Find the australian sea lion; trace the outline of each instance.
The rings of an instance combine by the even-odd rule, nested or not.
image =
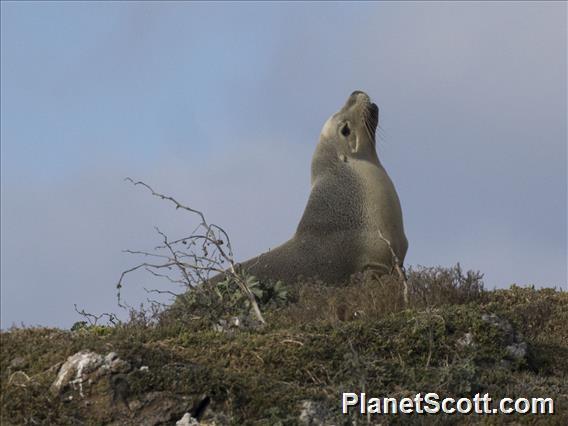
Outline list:
[[[356,91],[351,94],[342,108],[330,117],[324,125],[312,160],[311,171],[311,191],[306,208],[294,235],[289,241],[266,253],[242,263],[243,270],[261,279],[270,279],[294,282],[298,276],[319,278],[326,282],[335,283],[346,279],[354,273],[370,269],[382,274],[390,272],[397,262],[401,267],[408,245],[404,232],[402,214],[399,199],[392,182],[379,160],[376,152],[375,133],[378,122],[378,108],[364,92]]]

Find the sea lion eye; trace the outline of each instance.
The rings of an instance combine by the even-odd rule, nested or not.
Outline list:
[[[346,137],[348,137],[350,134],[350,129],[348,124],[347,123],[342,127],[341,132],[341,134]]]

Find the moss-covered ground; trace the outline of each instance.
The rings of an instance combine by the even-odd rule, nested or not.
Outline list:
[[[89,413],[87,408],[53,395],[49,389],[56,377],[58,365],[76,352],[86,349],[103,354],[113,351],[133,366],[124,398],[130,401],[150,392],[167,392],[180,395],[198,395],[210,401],[208,410],[222,412],[229,424],[299,424],[304,401],[312,401],[320,408],[323,424],[500,424],[568,424],[568,293],[559,290],[512,286],[507,290],[485,291],[476,274],[466,274],[455,268],[424,270],[410,273],[408,301],[404,302],[400,285],[394,278],[377,281],[359,279],[340,287],[330,287],[317,282],[307,282],[290,287],[286,303],[263,304],[267,326],[255,328],[215,329],[198,308],[189,316],[170,313],[152,321],[132,321],[118,325],[81,327],[75,331],[41,328],[18,328],[2,332],[0,355],[1,424],[100,424],[110,422],[128,424],[113,414]],[[549,397],[555,400],[555,415],[443,416],[435,415],[362,416],[354,411],[347,415],[341,413],[341,392],[364,392],[371,396],[412,397],[419,392],[435,392],[442,396],[462,397],[488,393],[495,399],[502,397]],[[526,353],[516,358],[506,349],[513,341],[526,343]],[[492,313],[512,327],[501,327],[486,319]]]

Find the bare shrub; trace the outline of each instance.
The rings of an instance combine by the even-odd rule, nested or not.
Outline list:
[[[265,323],[254,293],[251,288],[251,279],[243,274],[235,261],[229,237],[223,228],[215,224],[209,223],[202,212],[182,204],[172,197],[157,192],[144,182],[125,178],[128,182],[146,189],[155,197],[168,201],[174,205],[176,210],[181,209],[199,218],[199,224],[191,233],[185,236],[171,240],[168,236],[156,227],[156,232],[161,236],[161,243],[151,251],[125,250],[130,254],[142,256],[149,260],[140,263],[122,273],[116,286],[118,303],[121,307],[131,308],[121,301],[121,290],[127,275],[138,270],[144,270],[156,277],[182,288],[180,293],[170,290],[152,289],[147,291],[151,293],[166,294],[176,298],[187,292],[199,289],[203,283],[207,283],[213,276],[221,274],[222,278],[216,281],[225,281],[234,285],[232,289],[246,300],[250,309],[260,323]]]
[[[437,267],[408,269],[408,299],[406,303],[404,292],[400,292],[404,284],[404,277],[396,271],[389,275],[378,276],[371,272],[354,274],[349,282],[340,285],[332,286],[317,280],[302,280],[290,287],[290,297],[295,303],[290,304],[277,313],[273,321],[283,324],[300,323],[305,324],[320,321],[331,323],[361,319],[373,320],[382,318],[389,314],[407,309],[416,309],[420,310],[452,304],[464,304],[472,302],[484,302],[486,298],[482,279],[483,275],[474,271],[463,272],[459,264],[450,268]]]
[[[482,302],[486,300],[486,294],[484,291],[483,274],[478,271],[468,271],[464,273],[459,262],[456,266],[449,268],[439,267],[424,267],[420,266],[408,269],[409,296],[412,301],[412,305],[419,307],[438,306],[448,304],[462,304],[470,302]]]

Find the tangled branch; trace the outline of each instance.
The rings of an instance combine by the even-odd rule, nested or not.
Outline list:
[[[141,263],[127,270],[123,271],[116,286],[118,303],[122,308],[121,292],[126,276],[135,271],[142,269],[156,277],[165,279],[171,283],[182,285],[186,291],[193,289],[209,280],[213,275],[222,274],[236,283],[241,291],[248,299],[256,317],[261,323],[265,323],[254,294],[248,286],[245,278],[240,272],[237,264],[234,259],[231,243],[228,235],[223,228],[217,225],[208,223],[204,214],[200,211],[182,204],[172,197],[157,192],[147,184],[127,177],[125,180],[136,186],[140,186],[144,188],[157,198],[168,201],[174,205],[176,210],[180,209],[198,216],[200,222],[190,235],[170,241],[165,233],[156,227],[155,229],[162,239],[162,244],[154,248],[155,252],[124,250],[130,254],[141,255],[153,260]],[[153,291],[157,293],[176,295],[175,293],[167,291]]]

